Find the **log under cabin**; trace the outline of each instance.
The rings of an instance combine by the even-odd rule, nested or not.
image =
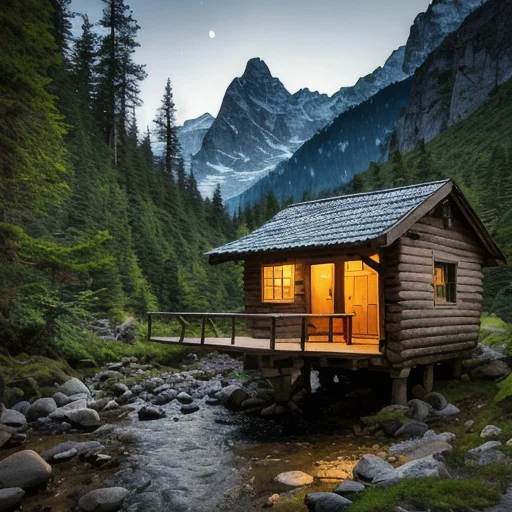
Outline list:
[[[245,352],[247,367],[263,368],[269,377],[282,379],[298,369],[323,368],[365,369],[390,372],[392,379],[392,401],[403,404],[407,398],[407,378],[412,367],[422,367],[424,386],[431,389],[434,364],[445,361],[453,362],[455,367],[477,344],[482,306],[482,267],[505,264],[505,258],[456,184],[450,180],[436,182],[295,204],[284,209],[262,227],[242,238],[208,252],[210,264],[217,264],[228,261],[243,261],[246,323],[250,334],[238,343],[234,331],[228,343],[232,348]],[[219,347],[213,340],[204,340],[204,328],[201,343]],[[183,334],[179,341],[187,342]]]

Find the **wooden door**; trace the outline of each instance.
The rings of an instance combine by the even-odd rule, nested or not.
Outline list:
[[[379,280],[377,272],[365,265],[360,261],[345,262],[344,287],[344,291],[345,313],[355,313],[353,320],[353,337],[358,338],[379,339],[379,293],[378,286]]]
[[[335,263],[319,264],[311,265],[310,278],[311,308],[311,313],[316,314],[333,314],[335,311],[335,292],[334,288],[335,284]],[[324,334],[328,332],[328,319],[311,319],[310,324],[309,334],[313,336],[317,333],[322,333]],[[324,341],[328,338],[322,335],[322,339],[311,338],[312,341]]]

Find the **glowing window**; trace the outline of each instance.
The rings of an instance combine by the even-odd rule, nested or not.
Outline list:
[[[438,303],[456,303],[456,264],[454,263],[434,262],[434,278],[435,300]]]
[[[263,302],[275,302],[279,303],[294,302],[294,265],[270,265],[262,267],[262,298]]]

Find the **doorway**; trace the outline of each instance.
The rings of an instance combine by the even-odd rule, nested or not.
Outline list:
[[[361,338],[368,341],[373,340],[378,343],[379,337],[379,277],[377,272],[359,260],[345,262],[344,275],[344,308],[346,313],[354,313],[353,324],[353,338]]]
[[[315,264],[310,266],[311,300],[311,313],[316,314],[335,314],[335,263],[324,263],[322,264]],[[329,322],[327,318],[310,318],[308,333],[310,334],[310,341],[327,341],[327,337]]]

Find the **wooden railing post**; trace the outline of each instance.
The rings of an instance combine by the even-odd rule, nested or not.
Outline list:
[[[152,315],[150,314],[148,314],[148,332],[147,337],[148,341],[151,340],[152,330]]]
[[[201,345],[203,345],[205,341],[205,334],[207,318],[208,317],[204,316],[202,317],[201,328]]]
[[[307,324],[307,317],[303,315],[302,320],[301,340],[301,350],[305,352],[306,346]]]
[[[179,341],[179,343],[182,343],[184,341],[186,329],[186,324],[182,317],[180,316],[178,316],[178,320],[182,327],[180,336]]]
[[[235,340],[236,336],[235,332],[236,326],[236,317],[234,316],[232,316],[231,335],[231,345],[235,345]]]
[[[347,328],[348,334],[347,341],[347,345],[351,345],[352,343],[352,329],[353,317],[351,316],[347,318]]]
[[[270,349],[275,352],[276,334],[276,317],[272,315],[271,322],[271,326],[270,345]]]
[[[328,342],[331,343],[333,342],[333,317],[331,316],[329,316],[329,325],[328,338]]]

